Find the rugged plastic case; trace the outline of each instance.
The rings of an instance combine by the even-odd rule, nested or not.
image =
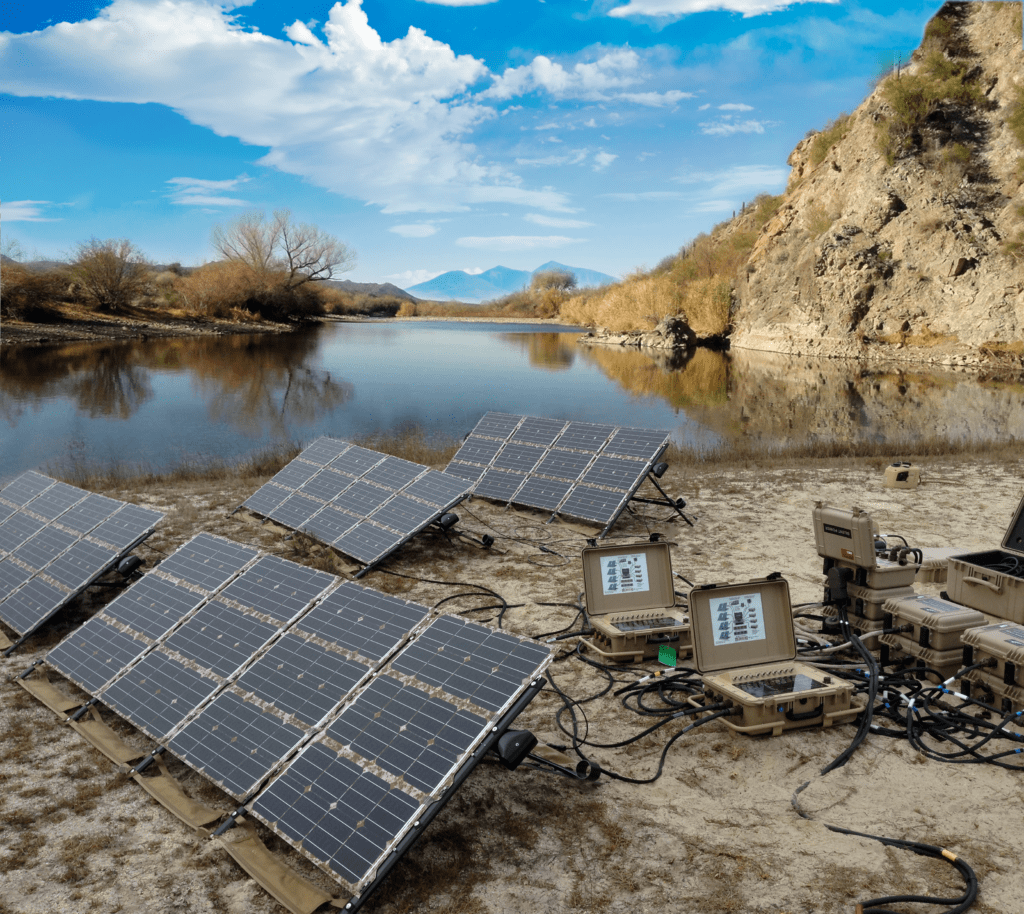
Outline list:
[[[962,636],[965,631],[988,624],[988,620],[981,612],[934,596],[920,595],[896,596],[885,603],[885,627],[890,628],[908,624],[914,626],[910,632],[895,634],[891,636],[914,644],[921,648],[936,651],[962,650]]]
[[[950,548],[922,547],[922,560],[915,577],[915,583],[921,584],[928,583],[942,584],[947,582],[949,558],[963,554],[964,550],[960,548]]]
[[[921,480],[920,467],[905,463],[889,465],[885,470],[883,486],[887,488],[908,489],[919,487]]]
[[[947,591],[951,600],[979,610],[987,614],[1024,625],[1024,499],[1021,499],[1002,542],[1003,550],[993,550],[956,556],[949,559]]]
[[[777,575],[738,584],[717,584],[694,587],[690,592],[689,603],[695,667],[701,673],[708,702],[727,701],[742,710],[739,716],[722,718],[732,730],[750,735],[779,734],[787,730],[815,726],[825,727],[857,717],[864,706],[852,703],[852,684],[810,665],[796,662],[796,642],[788,582]],[[799,692],[757,697],[741,688],[741,684],[785,676],[806,676],[818,685]]]
[[[874,589],[853,584],[847,584],[847,591],[850,601],[848,614],[851,619],[856,618],[874,621],[882,620],[885,614],[885,603],[894,598],[913,596],[914,592],[912,587],[898,587],[883,589]]]
[[[891,650],[885,663],[899,663],[911,659],[909,668],[922,667],[928,669],[927,678],[936,683],[944,682],[955,675],[962,667],[962,649],[958,648],[942,651],[928,649],[909,639],[897,634],[883,634],[878,637],[879,642]]]
[[[584,648],[606,662],[636,662],[656,658],[662,645],[677,650],[677,660],[688,657],[692,648],[689,615],[677,608],[672,573],[670,548],[675,544],[664,542],[604,545],[586,548],[581,552],[587,617],[594,634],[581,642]]]
[[[875,563],[874,533],[871,516],[857,507],[846,510],[825,505],[819,501],[812,511],[813,526],[818,556],[832,559],[848,567],[874,568]]]

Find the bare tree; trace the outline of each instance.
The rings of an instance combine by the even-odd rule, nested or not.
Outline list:
[[[212,235],[212,243],[223,259],[246,265],[261,284],[268,284],[274,274],[284,274],[285,289],[293,289],[309,281],[330,279],[337,274],[351,270],[355,264],[355,253],[344,243],[312,224],[292,224],[290,210],[280,210],[268,221],[262,212],[254,211],[243,214],[225,227],[215,226]]]
[[[535,274],[531,281],[531,290],[536,291],[551,289],[563,292],[570,292],[576,289],[577,283],[575,275],[567,270],[552,269]]]
[[[93,238],[77,246],[70,272],[86,298],[103,310],[114,311],[127,307],[145,288],[147,276],[147,263],[141,252],[127,239],[111,239],[103,241]]]

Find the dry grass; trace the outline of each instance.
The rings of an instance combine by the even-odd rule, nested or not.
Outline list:
[[[813,167],[820,164],[834,145],[842,140],[849,133],[851,116],[844,112],[831,121],[819,132],[815,135],[811,145],[810,156],[810,162]]]

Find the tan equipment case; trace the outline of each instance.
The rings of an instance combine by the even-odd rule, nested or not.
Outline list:
[[[594,635],[582,641],[583,650],[594,653],[604,662],[636,662],[656,658],[662,645],[674,648],[680,661],[691,653],[690,621],[687,613],[677,608],[672,573],[670,547],[675,544],[664,542],[643,542],[634,544],[593,546],[583,549],[582,556],[586,614]]]
[[[779,575],[738,584],[718,584],[693,587],[688,598],[695,664],[703,679],[706,703],[728,702],[742,710],[739,716],[722,718],[732,730],[750,735],[767,734],[777,735],[787,730],[815,726],[826,727],[855,718],[864,708],[852,700],[853,684],[810,665],[796,661],[797,650],[788,583]]]
[[[884,487],[888,488],[907,489],[916,488],[920,485],[921,479],[920,468],[909,463],[894,463],[887,467],[884,474]]]
[[[916,564],[902,564],[876,555],[872,519],[868,513],[858,508],[847,510],[831,507],[818,502],[812,513],[815,541],[818,554],[829,563],[851,569],[854,573],[852,583],[857,586],[878,590],[910,586],[913,582],[918,569]]]
[[[974,695],[980,693],[1001,709],[1004,713],[1024,712],[1024,626],[1003,622],[974,629],[964,633],[963,665],[968,666],[990,659],[995,661],[993,666],[968,671],[961,681],[961,687],[966,694]]]
[[[950,600],[976,609],[995,617],[1024,625],[1024,499],[1021,500],[1002,541],[1002,549],[955,556],[949,559],[947,590]]]

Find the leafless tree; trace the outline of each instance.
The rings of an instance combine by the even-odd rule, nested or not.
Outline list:
[[[283,274],[285,289],[293,289],[309,281],[332,279],[337,274],[353,269],[356,255],[347,245],[314,225],[292,223],[290,210],[279,210],[269,219],[260,211],[244,213],[225,227],[215,226],[212,235],[212,243],[223,259],[246,265],[261,284],[267,284],[275,274]]]
[[[531,290],[538,291],[551,289],[563,292],[570,292],[576,289],[577,281],[574,274],[565,270],[552,269],[535,274],[531,281]]]
[[[122,310],[144,291],[147,279],[147,263],[141,252],[127,239],[109,239],[103,241],[93,238],[77,246],[70,272],[85,298],[91,301],[103,310],[111,311]]]

